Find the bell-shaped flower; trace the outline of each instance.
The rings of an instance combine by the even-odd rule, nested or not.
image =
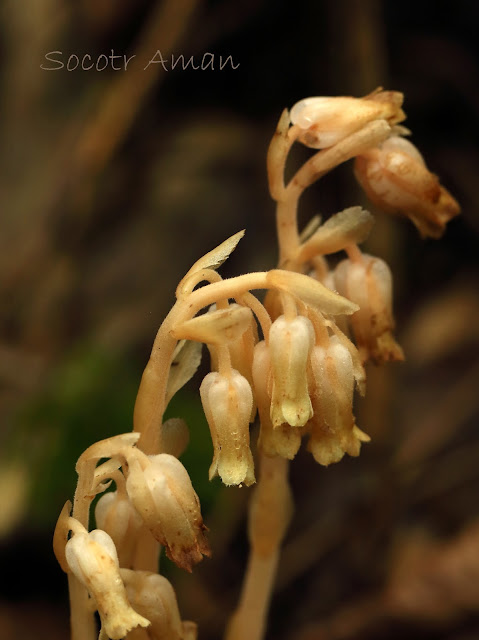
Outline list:
[[[171,584],[164,576],[144,571],[122,570],[121,575],[124,581],[128,597],[133,607],[152,623],[148,629],[148,637],[152,640],[197,640],[196,625],[190,621],[182,622],[175,592]]]
[[[252,364],[254,347],[258,340],[257,326],[252,313],[250,309],[234,303],[228,306],[228,310],[232,312],[236,315],[241,313],[243,323],[241,331],[236,331],[230,340],[220,343],[217,339],[215,343],[210,341],[207,345],[210,353],[211,365],[211,371],[218,371],[218,349],[225,344],[227,344],[232,368],[239,372],[248,382],[252,386],[251,368]],[[253,422],[256,412],[256,406],[253,399],[252,411],[249,422]]]
[[[253,405],[253,396],[250,384],[238,371],[232,369],[229,375],[224,375],[218,372],[211,372],[205,376],[200,388],[200,393],[203,407],[210,429],[214,451],[213,459],[209,472],[210,479],[219,474],[225,485],[237,485],[243,483],[248,486],[255,482],[253,457],[250,448],[249,423]]]
[[[379,120],[386,120],[388,124],[393,125],[405,119],[405,115],[401,108],[403,97],[402,93],[390,91],[379,91],[363,98],[345,97],[312,97],[301,100],[292,107],[290,114],[291,123],[301,129],[298,140],[310,148],[321,149],[333,146],[347,136],[356,132],[372,121]]]
[[[179,566],[191,572],[192,566],[202,560],[203,555],[209,555],[210,551],[205,535],[206,528],[201,515],[199,499],[192,486],[188,473],[180,461],[173,456],[165,453],[152,456],[148,456],[135,449],[128,458],[128,473],[126,488],[131,501],[156,540],[165,546],[167,556]]]
[[[311,353],[312,390],[311,394],[314,411],[314,415],[307,425],[311,433],[308,447],[317,462],[325,466],[339,461],[347,453],[353,456],[358,456],[361,442],[370,440],[368,436],[357,428],[353,413],[353,400],[355,377],[352,357],[347,347],[342,344],[336,336],[331,336],[327,346],[315,346]]]
[[[281,316],[272,323],[269,335],[269,347],[273,380],[271,410],[271,418],[273,426],[277,427],[284,423],[297,427],[304,426],[312,415],[312,408],[308,391],[307,370],[309,355],[314,343],[314,329],[310,320],[303,316],[297,316],[289,321],[285,316]]]
[[[131,503],[125,491],[114,491],[103,494],[97,503],[95,510],[95,516],[97,527],[102,530],[108,533],[114,542],[119,558],[120,566],[127,567],[132,564],[137,534],[143,525],[143,521],[136,510]]]
[[[343,295],[355,302],[360,308],[349,319],[362,362],[371,359],[378,364],[388,361],[400,361],[404,359],[403,351],[394,339],[392,332],[394,328],[394,320],[392,310],[392,278],[389,266],[382,260],[362,253],[360,259],[354,261],[349,259],[340,262],[335,269],[335,281],[337,290]]]
[[[80,582],[85,586],[94,601],[99,613],[103,630],[107,636],[113,640],[119,640],[137,626],[145,627],[150,624],[149,620],[140,615],[133,609],[128,600],[124,584],[120,575],[119,563],[114,542],[106,532],[98,529],[89,533],[79,525],[78,529],[67,543],[65,548],[66,560],[69,568]]]
[[[292,428],[287,422],[273,428],[270,414],[272,385],[272,374],[270,353],[265,341],[261,341],[255,346],[252,371],[254,387],[254,393],[258,407],[260,422],[260,433],[258,443],[259,449],[268,456],[272,457],[277,455],[289,459],[293,459],[299,449],[301,442],[301,428]]]
[[[428,170],[421,155],[415,146],[404,138],[393,136],[377,147],[360,154],[355,161],[355,175],[370,200],[383,210],[390,213],[404,214],[410,218],[423,237],[439,238],[443,233],[445,226],[450,219],[460,213],[460,208],[457,202],[445,188],[441,186],[438,178]]]

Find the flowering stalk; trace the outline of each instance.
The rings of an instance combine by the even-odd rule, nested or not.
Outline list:
[[[382,260],[362,254],[358,247],[370,233],[374,217],[359,207],[351,207],[330,217],[323,225],[316,218],[299,234],[297,219],[298,200],[306,188],[342,162],[356,157],[356,175],[372,199],[390,211],[404,210],[423,234],[438,236],[449,218],[458,213],[458,205],[427,169],[416,149],[404,140],[402,93],[378,91],[364,98],[307,98],[283,113],[267,154],[270,194],[277,203],[277,227],[281,268],[222,279],[217,270],[239,243],[244,231],[236,234],[196,261],[177,287],[175,303],[159,329],[135,401],[133,433],[108,438],[89,447],[77,461],[78,483],[73,506],[65,504],[54,534],[54,551],[70,583],[72,640],[94,640],[95,632],[93,613],[96,608],[103,623],[100,638],[196,640],[196,624],[181,620],[173,588],[157,571],[160,544],[170,559],[188,572],[210,552],[198,497],[179,458],[188,441],[187,427],[180,418],[162,422],[169,400],[194,374],[200,364],[202,344],[208,345],[212,367],[199,388],[211,435],[213,448],[210,478],[218,474],[226,485],[252,485],[259,474],[249,509],[250,554],[239,604],[227,630],[226,640],[262,640],[282,543],[293,512],[287,471],[305,436],[315,460],[324,466],[340,461],[346,453],[355,457],[369,437],[357,427],[353,412],[354,390],[365,393],[365,361],[402,360],[402,350],[393,338],[392,286],[390,270]],[[286,185],[284,171],[289,150],[296,141],[316,150]],[[260,423],[256,474],[249,427],[258,411]],[[89,509],[95,496],[106,491],[115,482],[116,491],[103,495],[96,505],[97,530],[89,532]],[[349,256],[332,271],[326,256],[342,251]],[[268,291],[263,305],[251,292],[257,288]],[[349,322],[356,344],[347,336]]]
[[[262,455],[260,459],[260,476],[250,504],[249,517],[249,538],[251,549],[239,604],[237,609],[230,622],[226,635],[224,640],[261,640],[266,627],[266,616],[269,606],[279,558],[279,550],[291,518],[293,509],[292,496],[288,481],[288,460],[277,456],[273,457]]]

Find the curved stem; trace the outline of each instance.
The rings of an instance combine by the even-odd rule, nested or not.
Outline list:
[[[352,263],[360,264],[364,262],[364,258],[362,253],[359,248],[356,244],[352,244],[345,247],[345,251]]]
[[[279,262],[281,266],[290,261],[297,252],[300,242],[297,221],[297,214],[298,202],[301,192],[286,189],[284,198],[277,203],[276,221],[277,225],[277,232],[280,255]]]
[[[72,572],[68,572],[68,578],[70,605],[70,614],[71,640],[96,640],[97,634],[96,625],[89,595],[87,590],[74,575]],[[91,482],[95,467],[95,462],[87,461],[80,473],[74,499],[72,517],[82,525],[87,531],[89,523],[89,511],[92,499],[89,494],[90,493]]]
[[[202,308],[210,305],[218,300],[238,297],[252,289],[268,288],[270,284],[267,279],[268,272],[256,272],[212,283],[194,291],[185,298],[177,301],[160,327],[156,336],[149,361],[143,373],[134,409],[134,430],[141,434],[138,447],[146,453],[153,454],[158,452],[161,446],[161,427],[163,415],[166,408],[166,393],[170,368],[177,341],[171,334],[173,327],[192,317]]]
[[[271,327],[272,321],[264,305],[260,302],[261,301],[248,291],[237,298],[237,302],[249,307],[252,310],[256,317],[262,330],[264,339],[268,341],[269,332]]]

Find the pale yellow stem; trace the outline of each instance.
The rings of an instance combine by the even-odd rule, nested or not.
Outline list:
[[[279,557],[279,549],[266,557],[252,551],[249,558],[244,580],[242,595],[239,606],[230,623],[226,636],[226,640],[259,640],[263,638],[266,626],[266,619],[271,599]]]
[[[288,264],[297,253],[300,243],[297,221],[297,214],[298,202],[301,191],[299,194],[295,191],[286,191],[282,200],[277,202],[277,209],[276,216],[278,241],[280,254],[279,263],[281,267],[290,268]]]
[[[391,130],[389,124],[384,120],[377,120],[367,124],[360,130],[343,139],[332,147],[319,151],[308,160],[296,173],[287,186],[286,192],[295,192],[297,199],[305,189],[327,173],[336,167],[366,150],[379,144],[387,138]]]
[[[280,296],[283,309],[283,314],[288,322],[292,321],[298,316],[297,310],[297,306],[294,299],[292,295],[288,294],[287,292],[281,291]]]
[[[274,585],[281,544],[290,521],[292,513],[292,499],[288,481],[288,462],[285,458],[261,455],[259,480],[250,505],[249,519],[250,555],[238,607],[231,620],[226,633],[225,640],[261,640],[264,636],[267,615]]]
[[[345,250],[348,256],[348,257],[353,263],[360,264],[364,261],[363,255],[358,246],[354,244],[346,246]]]
[[[237,302],[249,307],[255,315],[259,323],[263,333],[263,337],[267,340],[269,335],[269,331],[271,327],[272,321],[265,307],[253,294],[246,292],[242,296],[237,298]]]
[[[231,356],[227,345],[217,345],[218,367],[218,371],[222,376],[226,377],[231,380],[232,372]]]
[[[68,575],[68,579],[70,606],[70,618],[71,640],[96,640],[98,633],[90,600],[87,590],[71,572]]]
[[[201,309],[221,299],[235,298],[242,295],[252,289],[268,288],[267,272],[256,272],[212,283],[193,291],[185,298],[179,299],[175,304],[159,329],[154,342],[150,358],[142,377],[134,409],[134,430],[140,433],[139,448],[149,454],[155,454],[161,449],[161,429],[163,414],[166,407],[166,392],[170,367],[177,342],[170,333],[173,328],[195,315]]]
[[[90,598],[87,590],[73,574],[69,571],[68,576],[70,607],[71,640],[96,640],[97,636],[97,630]],[[74,499],[72,517],[80,523],[87,531],[89,523],[89,510],[93,497],[89,495],[91,492],[91,484],[95,466],[95,462],[88,461],[80,471],[79,477]]]

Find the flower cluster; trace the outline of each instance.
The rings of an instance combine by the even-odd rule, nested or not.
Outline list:
[[[405,119],[401,93],[379,90],[363,98],[307,98],[283,113],[268,151],[268,175],[271,195],[277,202],[277,226],[280,254],[280,268],[222,279],[217,270],[235,248],[244,233],[239,232],[196,261],[177,287],[177,301],[159,329],[138,393],[134,415],[134,432],[98,442],[85,451],[77,463],[79,478],[73,511],[67,503],[58,521],[54,541],[55,554],[70,580],[73,638],[90,640],[94,609],[98,610],[102,624],[101,638],[142,638],[194,640],[197,626],[181,620],[174,590],[165,578],[157,574],[160,544],[170,559],[187,571],[210,553],[198,497],[179,458],[188,441],[188,429],[181,419],[162,420],[168,401],[197,371],[205,344],[210,352],[211,370],[201,382],[200,395],[212,438],[213,456],[208,477],[219,475],[226,486],[259,483],[252,502],[249,533],[254,557],[248,570],[264,572],[270,577],[259,581],[263,589],[271,589],[278,549],[291,517],[292,503],[287,481],[287,461],[295,458],[304,437],[315,460],[325,466],[340,461],[346,453],[356,457],[369,438],[356,424],[353,409],[354,391],[365,394],[366,362],[400,361],[405,357],[393,334],[392,275],[384,260],[361,252],[358,246],[366,240],[375,221],[371,214],[360,207],[350,207],[323,221],[315,217],[300,234],[297,222],[298,201],[304,190],[320,177],[348,159],[355,159],[355,174],[372,202],[386,211],[408,215],[424,236],[439,237],[449,219],[460,211],[456,202],[427,168],[417,149],[403,137],[408,131],[399,124]],[[316,151],[285,185],[284,171],[292,143],[299,142]],[[251,636],[246,595],[233,619],[228,640]],[[256,474],[249,427],[258,414],[260,427],[256,449],[262,466]],[[95,496],[102,493],[95,510],[97,529],[88,532],[89,510]],[[256,608],[256,638],[265,622],[261,606]],[[263,303],[251,293],[258,288],[268,291]],[[256,583],[250,575],[245,588]],[[114,483],[115,491],[104,493]]]
[[[157,541],[165,547],[167,555],[179,566],[191,572],[193,565],[210,553],[198,499],[185,468],[175,456],[165,453],[149,456],[137,449],[138,434],[124,434],[97,443],[85,451],[76,465],[82,482],[79,486],[83,491],[82,501],[89,503],[95,495],[104,491],[114,480],[117,490],[102,494],[96,506],[95,515],[98,528],[89,533],[79,518],[70,517],[70,503],[66,505],[58,521],[54,541],[54,549],[61,567],[87,589],[91,604],[98,610],[102,624],[102,637],[118,640],[137,627],[149,627],[148,636],[157,639],[195,640],[196,634],[194,623],[182,623],[173,589],[165,578],[144,571],[132,570],[144,553],[143,544],[147,548]],[[106,455],[110,456],[109,460],[96,466]],[[158,606],[163,602],[163,612]]]

